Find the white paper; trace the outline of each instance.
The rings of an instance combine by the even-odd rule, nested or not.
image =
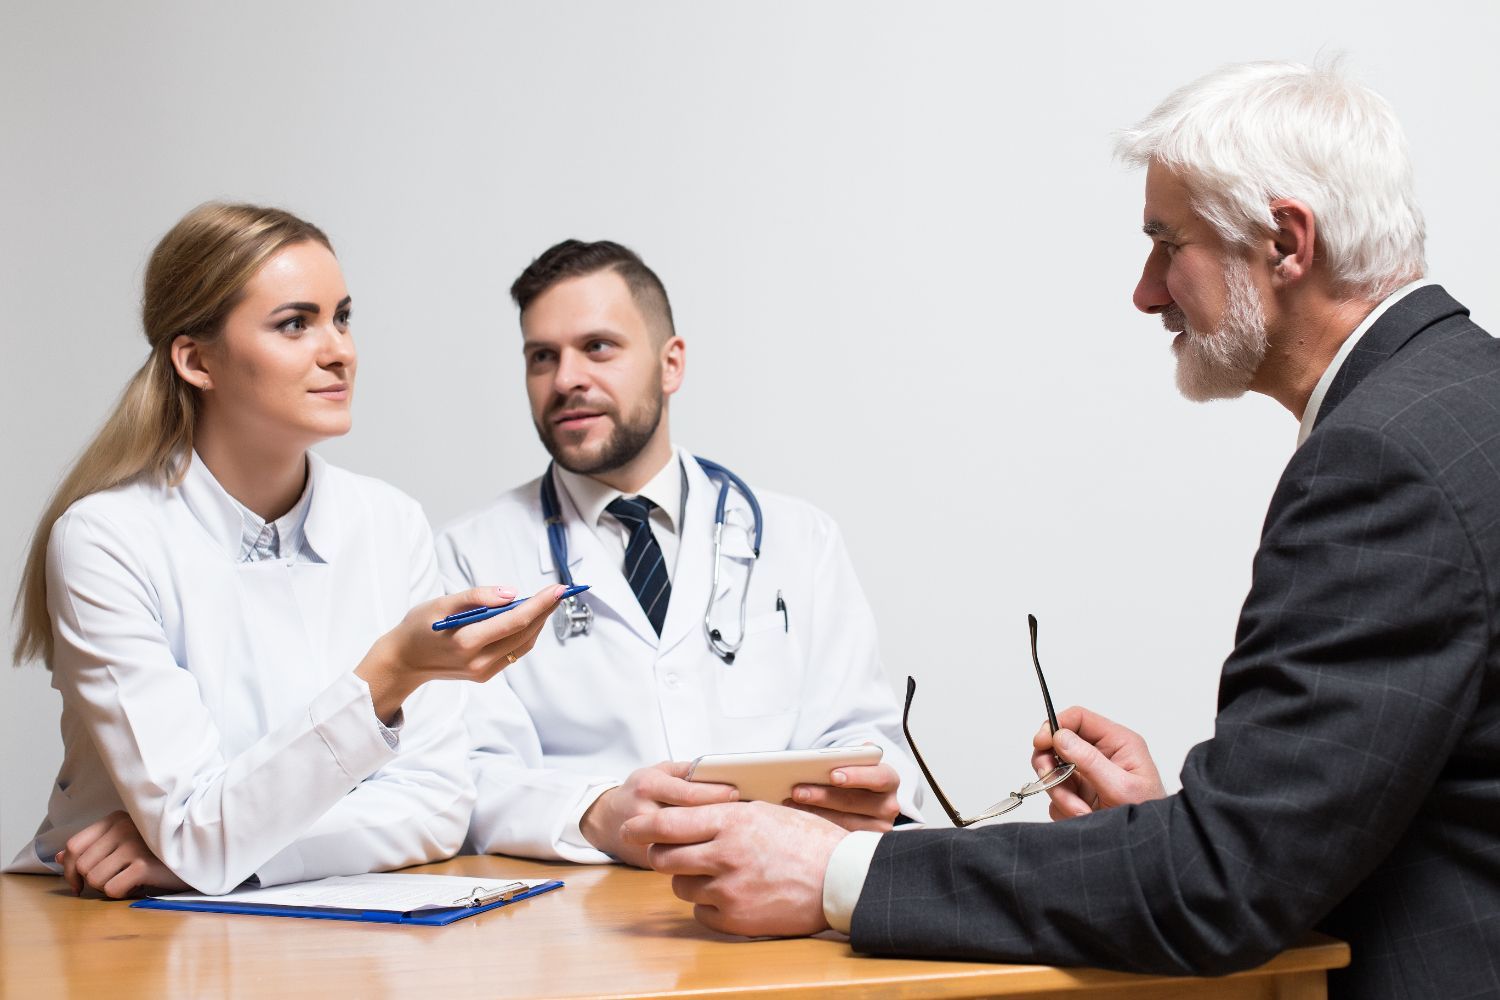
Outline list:
[[[524,880],[460,876],[410,874],[366,874],[334,877],[267,888],[244,887],[216,897],[191,892],[155,897],[169,901],[267,905],[314,908],[386,911],[405,913],[422,910],[464,907],[477,889],[481,897],[519,881],[529,889],[544,884],[548,880]]]

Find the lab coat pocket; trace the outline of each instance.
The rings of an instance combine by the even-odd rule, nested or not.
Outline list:
[[[796,646],[785,629],[785,620],[781,612],[777,611],[752,617],[747,620],[744,640],[732,664],[724,664],[716,670],[720,710],[725,718],[749,718],[787,713],[794,709],[801,686],[800,657]]]

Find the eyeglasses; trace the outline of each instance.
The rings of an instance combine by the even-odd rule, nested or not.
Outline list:
[[[916,686],[915,679],[909,676],[903,718],[903,731],[920,769],[954,826],[962,828],[1006,814],[1021,805],[1027,797],[1043,792],[1067,780],[1073,774],[1075,765],[1066,761],[1054,752],[1058,765],[974,817],[962,817],[943,792],[923,759],[909,728],[909,717]],[[1045,705],[1050,729],[1055,734],[1059,727],[1039,661],[1037,650],[1038,625],[1035,616],[1028,615],[1032,657]]]

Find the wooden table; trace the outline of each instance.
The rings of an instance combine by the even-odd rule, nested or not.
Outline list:
[[[651,872],[470,856],[414,870],[485,877],[561,878],[565,888],[441,928],[131,909],[124,903],[74,898],[57,877],[0,875],[0,998],[94,997],[305,997],[323,1000],[346,997],[449,1000],[483,997],[721,997],[733,995],[820,997],[1122,997],[1140,1000],[1209,996],[1231,1000],[1311,1000],[1324,997],[1325,970],[1348,964],[1348,946],[1322,937],[1288,951],[1261,969],[1224,979],[1190,980],[1057,968],[858,957],[832,934],[816,939],[752,941],[715,934],[694,922],[690,907],[672,896],[668,878]]]

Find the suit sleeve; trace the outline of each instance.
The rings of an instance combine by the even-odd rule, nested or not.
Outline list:
[[[893,767],[900,776],[899,800],[902,816],[921,821],[922,779],[910,755],[901,730],[899,709],[880,659],[875,618],[862,589],[837,526],[825,518],[819,518],[825,535],[819,541],[812,585],[812,607],[798,617],[808,621],[807,671],[799,704],[803,706],[792,747],[856,746],[870,741],[883,748],[883,761]]]
[[[1476,707],[1488,641],[1488,610],[1476,550],[1440,483],[1411,453],[1375,431],[1330,425],[1295,454],[1272,503],[1233,651],[1224,668],[1215,736],[1189,752],[1180,793],[1165,799],[1051,824],[1010,824],[968,831],[921,831],[882,837],[852,919],[852,941],[858,951],[1093,966],[1156,973],[1219,974],[1255,966],[1295,942],[1364,879],[1401,839]]]

